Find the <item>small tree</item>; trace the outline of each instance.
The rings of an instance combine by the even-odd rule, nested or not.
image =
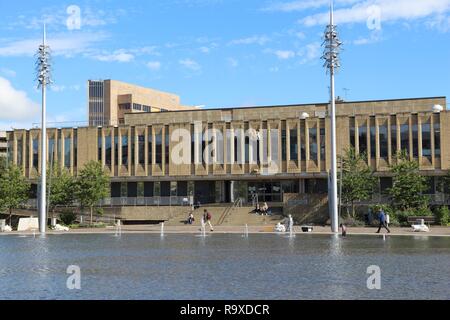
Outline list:
[[[9,164],[6,168],[3,168],[0,172],[0,208],[8,209],[9,215],[9,223],[11,226],[12,216],[12,210],[19,208],[28,198],[29,195],[30,185],[26,180],[22,173],[22,170],[18,166]]]
[[[439,186],[441,192],[447,195],[447,202],[450,197],[450,171],[448,171],[446,175],[442,177],[440,181]]]
[[[347,206],[347,211],[350,204],[352,217],[355,218],[355,202],[369,199],[372,195],[377,179],[374,175],[372,170],[367,164],[366,154],[357,154],[354,148],[351,148],[346,151],[344,156],[341,158],[342,168],[342,181],[339,182],[342,184],[342,200]]]
[[[406,153],[403,152],[396,155],[396,164],[391,167],[391,171],[393,174],[393,183],[392,188],[388,189],[388,192],[392,199],[393,205],[394,207],[403,211],[406,211],[410,209],[417,209],[426,207],[429,200],[427,196],[423,194],[428,188],[427,184],[428,178],[421,175],[419,169],[419,165],[417,161],[411,161]]]
[[[94,208],[100,200],[108,196],[109,192],[110,184],[110,178],[107,173],[103,169],[101,163],[95,161],[91,161],[81,170],[77,181],[76,196],[79,201],[82,208],[86,207],[90,207],[90,224],[92,224],[93,218],[93,214]]]
[[[48,202],[49,209],[53,215],[57,206],[65,206],[70,205],[73,201],[75,197],[75,180],[68,170],[59,166],[60,165],[55,164],[52,170],[48,169],[47,180]]]

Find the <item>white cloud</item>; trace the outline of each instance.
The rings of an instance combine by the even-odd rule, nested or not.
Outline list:
[[[99,61],[106,62],[119,62],[124,63],[132,61],[135,57],[133,54],[129,53],[122,49],[118,50],[117,50],[112,53],[107,53],[91,55],[93,56],[91,57]]]
[[[263,7],[263,11],[280,11],[284,12],[301,11],[312,9],[316,9],[325,6],[329,6],[331,0],[296,0],[298,1],[282,2],[274,3],[264,8]],[[340,4],[350,4],[355,3],[362,0],[335,0],[335,4],[339,5]]]
[[[146,65],[150,70],[155,71],[159,70],[161,67],[161,63],[158,61],[151,61],[146,64]]]
[[[295,57],[295,52],[288,50],[277,50],[273,52],[280,60],[284,60],[289,59]]]
[[[233,68],[235,68],[239,66],[239,64],[238,60],[237,60],[233,58],[228,58],[227,61],[229,66]]]
[[[335,11],[335,20],[336,24],[356,23],[367,23],[372,15],[370,8],[376,6],[380,11],[381,15],[380,17],[382,22],[396,21],[401,20],[410,20],[428,17],[434,15],[441,15],[450,11],[450,0],[394,0],[368,0],[361,1],[349,8],[342,8]],[[306,26],[326,25],[329,20],[329,13],[325,12],[308,16],[300,20],[300,23]]]
[[[185,59],[179,60],[179,64],[186,68],[191,70],[193,71],[197,71],[201,70],[201,66],[195,61],[191,59],[187,58],[189,59]]]
[[[229,45],[249,45],[256,44],[261,46],[265,44],[270,41],[270,38],[264,35],[260,36],[253,36],[245,38],[233,40],[229,42]]]
[[[210,53],[210,48],[203,46],[204,47],[200,47],[199,50],[203,53],[207,54]]]
[[[51,48],[52,54],[56,56],[60,55],[71,56],[89,51],[93,44],[100,42],[108,37],[102,33],[63,33],[65,34],[51,35],[48,39],[48,44]],[[42,42],[42,38],[34,38],[36,39],[31,39],[15,41],[4,44],[0,42],[0,56],[14,57],[17,56],[34,56],[39,46]]]
[[[0,77],[0,120],[7,121],[24,121],[33,119],[39,112],[39,105],[35,102],[30,99],[24,91],[16,90],[12,85],[7,79]]]
[[[8,68],[2,67],[1,69],[0,67],[0,72],[6,76],[10,77],[14,77],[16,76],[16,72],[15,71]]]
[[[298,56],[302,57],[300,63],[303,64],[316,60],[318,60],[321,55],[321,45],[318,41],[313,43],[308,44],[298,52]]]
[[[80,89],[80,85],[68,85],[70,86],[62,85],[52,84],[50,87],[50,89],[54,92],[63,92],[68,90],[71,91],[79,91]]]

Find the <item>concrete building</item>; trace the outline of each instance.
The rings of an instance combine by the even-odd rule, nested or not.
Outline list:
[[[154,112],[159,112],[181,110],[191,110],[196,108],[180,105],[180,99],[177,95],[138,86],[114,80],[88,80],[88,106],[89,126],[108,125],[116,125],[124,123],[124,113]]]
[[[0,131],[0,157],[6,157],[7,155],[7,135],[6,131]]]
[[[113,126],[48,129],[48,142],[49,158],[76,175],[89,160],[100,161],[111,177],[111,198],[105,202],[109,205],[134,205],[179,204],[190,195],[202,203],[230,203],[241,197],[247,204],[256,199],[272,203],[282,203],[296,198],[308,204],[314,196],[326,197],[328,173],[330,169],[330,120],[326,118],[328,103],[315,104],[159,112],[125,113],[123,123]],[[446,106],[446,97],[350,102],[337,102],[337,149],[339,154],[352,145],[360,153],[368,153],[367,161],[380,178],[380,192],[392,185],[389,168],[395,161],[394,156],[398,150],[406,150],[411,158],[419,162],[422,173],[431,177],[430,193],[435,193],[438,179],[450,169],[450,111],[432,112],[435,105]],[[23,169],[25,175],[36,185],[39,172],[40,129],[8,131],[12,160]]]

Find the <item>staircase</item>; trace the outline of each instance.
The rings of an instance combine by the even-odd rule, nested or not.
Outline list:
[[[212,217],[211,222],[213,226],[242,226],[246,224],[250,225],[274,225],[283,219],[282,215],[262,216],[251,213],[254,207],[248,206],[242,206],[242,202],[236,202],[231,205],[225,206],[209,206],[201,207],[194,211],[194,219],[195,217],[194,225],[199,225],[205,208],[211,213]],[[185,212],[181,213],[175,214],[167,221],[165,223],[166,226],[179,226],[184,224],[189,214],[189,208],[186,208]]]

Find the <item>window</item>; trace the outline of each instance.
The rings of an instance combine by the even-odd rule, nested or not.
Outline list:
[[[271,144],[271,160],[276,162],[277,161],[279,160],[279,155],[278,157],[279,151],[278,143],[279,139],[279,129],[272,129],[270,130]]]
[[[401,125],[400,130],[401,150],[404,151],[409,152],[409,124],[406,123]]]
[[[66,168],[70,168],[71,162],[71,138],[69,137],[65,137],[64,142],[64,165]]]
[[[122,158],[122,165],[128,165],[128,137],[127,135],[123,135],[121,138],[121,142]]]
[[[431,161],[431,128],[430,119],[426,122],[422,123],[422,156],[427,158]]]
[[[320,155],[321,161],[324,161],[326,157],[326,141],[325,130],[324,125],[325,125],[324,121],[321,121],[320,136]]]
[[[38,154],[39,146],[39,140],[36,138],[35,137],[32,141],[33,157],[33,158],[32,164],[33,168],[38,168],[39,164],[39,158]]]
[[[360,154],[367,153],[367,126],[365,125],[361,125],[363,126],[359,126],[358,130],[359,136],[359,152]]]
[[[440,158],[441,156],[441,147],[440,128],[440,115],[434,115],[434,125],[433,123],[434,130],[434,141],[435,157]]]
[[[388,156],[388,128],[386,123],[379,125],[379,137],[380,153],[380,157],[383,158],[387,158]]]
[[[77,130],[74,130],[73,133],[73,165],[75,167],[77,167],[77,144],[78,146],[77,139]]]
[[[418,156],[418,124],[416,123],[412,125],[412,130],[413,148],[413,157],[417,158]]]
[[[195,129],[194,125],[191,125],[191,131],[190,129],[191,137],[191,164],[194,164],[195,162]]]
[[[143,105],[142,108],[143,111],[146,112],[151,112],[151,107],[149,106]]]
[[[148,164],[151,164],[152,162],[152,142],[153,138],[152,133],[152,129],[150,128],[148,128]]]
[[[133,110],[141,111],[142,109],[142,105],[140,104],[133,103]]]
[[[129,110],[131,109],[131,105],[130,103],[127,103],[123,104],[119,104],[119,109],[122,110]]]
[[[54,162],[55,146],[55,139],[53,137],[49,137],[48,142],[48,156],[47,161],[48,163],[52,163]]]
[[[396,119],[394,115],[392,118],[391,116],[391,152],[392,156],[395,156],[397,153],[397,128]]]
[[[165,163],[168,167],[169,164],[170,148],[170,143],[169,128],[170,127],[166,126],[165,131]]]
[[[245,138],[245,163],[249,163],[249,144],[250,140],[248,135],[246,135]]]
[[[118,161],[119,147],[119,143],[117,133],[116,134],[114,138],[114,161],[115,165],[118,165]]]
[[[23,162],[23,156],[23,141],[21,138],[17,140],[17,166],[22,166]]]
[[[155,163],[158,164],[162,164],[162,129],[159,129],[155,134],[155,140],[156,138],[155,145]]]
[[[98,138],[98,161],[102,162],[102,140],[101,131],[99,131]]]
[[[286,161],[286,144],[287,142],[286,131],[287,130],[283,129],[281,131],[281,145],[282,161]]]
[[[350,121],[349,130],[349,136],[350,146],[354,148],[356,148],[355,137],[356,132],[355,131],[355,120],[354,118],[350,118],[349,121]]]
[[[317,160],[318,155],[317,140],[317,128],[309,128],[309,136],[310,154],[310,160],[318,161]]]
[[[376,158],[376,128],[374,123],[374,119],[371,119],[370,134],[370,156],[372,159]]]
[[[294,161],[298,160],[298,137],[297,128],[293,129],[290,129],[289,136],[290,134],[290,160],[294,160]]]
[[[144,165],[145,165],[145,136],[143,135],[139,135],[138,138],[138,160],[139,164]]]
[[[301,126],[300,135],[300,153],[301,161],[306,161],[306,150],[305,133],[303,129],[305,128],[305,123],[304,121],[300,121],[302,122]]]
[[[105,137],[105,164],[109,166],[111,166],[112,160],[112,146],[111,135],[110,137],[109,135]]]

